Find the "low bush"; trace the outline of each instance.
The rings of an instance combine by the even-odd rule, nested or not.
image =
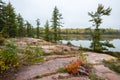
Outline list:
[[[36,46],[37,47],[32,47],[28,46],[24,51],[24,55],[22,63],[23,62],[28,62],[26,63],[31,64],[38,63],[43,61],[43,54],[44,54],[41,48]]]
[[[2,73],[12,68],[14,68],[18,66],[19,65],[19,61],[18,58],[19,60],[17,53],[17,49],[13,42],[10,42],[6,44],[4,48],[0,49],[0,73]]]
[[[72,44],[69,40],[67,43],[68,46],[72,46]]]
[[[75,62],[73,61],[71,62],[65,67],[68,73],[73,74],[78,74],[79,73],[78,69],[81,65],[82,63],[81,59],[77,59],[77,61]]]
[[[67,66],[65,66],[67,72],[74,75],[78,75],[82,74],[89,75],[90,71],[91,73],[91,68],[90,64],[88,64],[86,59],[84,55],[81,53],[79,54],[79,58],[75,61],[70,62]]]

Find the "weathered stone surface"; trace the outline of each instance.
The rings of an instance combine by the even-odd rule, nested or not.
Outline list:
[[[64,45],[59,45],[55,46],[59,49],[61,49],[63,51],[70,51],[72,49],[68,46]]]
[[[72,54],[74,55],[68,55],[70,54],[66,55],[54,55],[46,56],[44,57],[45,61],[46,61],[59,58],[66,58],[75,57],[77,55]]]
[[[106,76],[107,79],[110,80],[120,80],[120,75],[119,75],[115,73],[107,73]]]
[[[56,74],[45,77],[38,79],[34,79],[37,80],[91,80],[89,78],[85,76],[75,77],[69,77],[71,76],[67,73],[59,73],[57,74]]]
[[[47,42],[41,39],[29,38],[25,37],[27,38],[18,38],[11,40],[13,41],[18,45],[16,46],[20,46],[24,44],[27,45],[27,44],[32,45],[51,45],[53,43]]]
[[[48,73],[54,72],[60,68],[60,67],[64,67],[66,65],[71,61],[77,59],[74,57],[70,57],[72,58],[63,58],[51,60],[47,62],[39,64],[40,65],[35,65],[27,67],[18,72],[15,80],[28,80],[38,75],[40,75]]]
[[[33,47],[37,47],[35,46],[39,47],[38,46],[42,48],[45,53],[55,53],[62,54],[64,52],[65,53],[70,52],[75,53],[71,51],[76,51],[80,49],[77,47],[64,45],[62,44],[55,44],[45,41],[41,39],[29,38],[25,37],[27,38],[19,38],[13,39],[11,40],[15,42],[14,43],[18,46],[19,49],[25,49],[29,44],[30,48],[32,46]]]
[[[120,75],[111,70],[107,67],[106,67],[103,65],[95,65],[93,68],[93,69],[95,72],[95,74],[99,77],[104,78],[110,80],[120,80]]]
[[[50,56],[47,56],[46,59],[51,59],[49,58],[54,59],[44,63],[41,63],[37,65],[30,66],[25,68],[19,72],[18,72],[15,80],[27,80],[32,78],[38,75],[42,75],[48,73],[54,72],[61,67],[63,67],[70,62],[70,61],[75,60],[78,58],[76,57],[71,57],[68,55],[54,55]],[[113,57],[105,54],[101,54],[89,52],[86,52],[85,54],[87,57],[89,63],[97,64],[99,65],[95,65],[93,69],[94,69],[97,76],[108,79],[113,80],[118,80],[120,79],[119,76],[120,75],[118,75],[114,72],[112,71],[108,68],[103,65],[101,65],[101,64],[103,60],[103,59],[108,60],[113,59],[117,59]],[[87,80],[89,79],[84,79],[84,76],[83,78],[79,77],[70,77],[72,78],[62,79],[60,80]],[[43,80],[45,80],[45,79],[47,80],[48,77],[49,79],[49,76],[44,79],[44,77]],[[53,80],[53,78],[50,79]],[[110,76],[111,75],[113,76]]]
[[[49,53],[54,52],[55,46],[51,45],[45,45],[41,46],[41,47],[45,53]]]
[[[81,77],[83,76],[79,77],[73,77],[65,79],[57,79],[60,80],[91,80],[87,77],[83,77],[85,76]]]
[[[102,64],[102,61],[105,60],[116,60],[116,58],[112,56],[105,54],[100,53],[88,52],[83,53],[86,55],[88,62],[88,63],[95,64]]]
[[[24,42],[21,41],[19,42],[14,43],[18,46],[16,47],[19,47],[19,49],[23,49],[26,48],[27,44]]]
[[[41,46],[44,52],[49,53],[54,52],[52,53],[57,53],[68,52],[77,51],[78,49],[78,48],[73,46],[59,45],[43,45]]]
[[[30,80],[34,77],[38,75],[42,75],[48,73],[54,72],[61,67],[63,67],[71,61],[74,60],[76,60],[77,57],[73,57],[69,55],[55,55],[51,56],[48,56],[44,59],[48,62],[41,63],[36,65],[29,66],[22,69],[15,75],[16,77],[16,79],[14,80]],[[103,65],[102,61],[105,60],[116,60],[116,58],[109,55],[104,54],[100,53],[88,52],[86,52],[84,53],[88,61],[88,63],[94,64],[98,64],[93,67],[93,68],[95,72],[96,75],[100,77],[105,78],[109,80],[120,80],[120,75],[117,74],[113,71],[112,71],[108,68]],[[77,51],[79,48],[73,46],[69,46],[57,44],[53,44],[45,41],[41,39],[27,38],[22,38],[18,39],[15,39],[13,40],[18,47],[21,48],[25,48],[27,45],[28,44],[32,45],[32,47],[36,47],[34,46],[37,45],[41,47],[42,47],[43,51],[48,52],[46,53],[55,52],[61,52],[63,51],[69,53],[73,51]],[[56,79],[59,80],[89,80],[88,78],[84,77],[69,77],[71,78],[61,79]],[[60,74],[54,74],[56,75],[52,75],[38,80],[54,80],[59,77]],[[22,56],[21,53],[20,56]],[[62,76],[64,76],[63,74]],[[54,60],[51,60],[52,59]],[[51,61],[48,61],[49,60]]]
[[[79,47],[77,47],[71,46],[71,50],[79,50]]]
[[[61,78],[64,78],[70,76],[68,73],[56,73],[58,74],[49,75],[51,76],[44,77],[40,79],[34,79],[37,80],[57,80]]]

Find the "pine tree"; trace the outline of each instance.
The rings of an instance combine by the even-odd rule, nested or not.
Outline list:
[[[37,38],[41,37],[40,36],[40,28],[39,30],[40,23],[38,18],[36,21],[37,24],[36,33]]]
[[[29,37],[30,37],[30,33],[31,27],[29,22],[27,20],[25,26],[26,24],[26,36]]]
[[[16,20],[16,16],[13,6],[12,8],[12,4],[9,2],[5,8],[5,20],[4,18],[5,22],[4,26],[3,31],[4,36],[15,37],[16,37],[17,33],[17,27]]]
[[[34,34],[33,27],[27,20],[26,23],[26,36],[29,37],[34,37]]]
[[[5,19],[4,21],[5,18],[5,9],[4,11],[5,7],[5,3],[1,0],[0,1],[0,33],[2,30],[4,26],[5,22]]]
[[[45,26],[45,34],[44,38],[46,41],[50,41],[50,34],[49,27],[49,23],[47,19]]]
[[[111,47],[115,47],[107,41],[104,43],[100,42],[101,38],[101,31],[99,27],[102,22],[102,18],[101,17],[106,15],[106,16],[110,15],[110,13],[112,9],[110,8],[104,9],[104,6],[100,4],[99,4],[96,12],[92,12],[90,13],[89,11],[88,15],[93,18],[92,19],[92,20],[89,21],[92,22],[93,22],[93,26],[95,26],[94,32],[92,34],[92,42],[90,47],[93,48],[94,51],[99,51],[106,50],[108,49],[104,46]]]
[[[24,21],[21,15],[19,14],[18,13],[17,19],[18,31],[18,37],[25,37],[25,30],[24,25]]]
[[[62,22],[61,24],[60,20],[63,19],[62,16],[63,15],[59,13],[59,11],[55,5],[55,7],[53,13],[52,19],[51,23],[52,22],[53,36],[54,43],[55,42],[57,42],[60,38],[60,28],[62,25],[61,26]]]
[[[30,37],[34,37],[35,36],[35,32],[33,26],[31,24],[30,36]]]

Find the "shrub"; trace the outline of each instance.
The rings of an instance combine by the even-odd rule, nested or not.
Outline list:
[[[87,63],[86,57],[82,54],[84,53],[80,53],[79,56],[79,58],[75,61],[70,62],[67,66],[65,66],[66,69],[68,73],[76,75],[77,74],[82,74],[89,75],[89,74],[91,71],[91,65]]]
[[[25,55],[23,60],[29,63],[30,64],[38,63],[43,61],[43,52],[41,48],[39,47],[31,47],[29,46],[25,49],[24,54]]]
[[[82,64],[82,59],[77,59],[77,61],[75,62],[73,61],[71,62],[65,67],[68,73],[73,74],[78,74],[79,73],[78,69]]]
[[[8,42],[10,43],[6,44],[4,48],[0,50],[0,73],[2,73],[7,70],[11,68],[14,68],[18,66],[19,64],[18,60],[17,49],[13,42]]]
[[[67,43],[68,46],[72,46],[72,44],[69,40]]]
[[[83,63],[87,63],[87,59],[83,53],[81,51],[79,54],[79,58],[83,60]]]

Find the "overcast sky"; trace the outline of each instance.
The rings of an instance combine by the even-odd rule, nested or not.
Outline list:
[[[62,15],[64,19],[62,20],[64,23],[64,28],[86,28],[91,26],[91,24],[92,23],[88,22],[91,18],[88,16],[88,12],[95,11],[98,5],[99,4],[103,4],[105,7],[106,8],[110,6],[112,9],[111,15],[109,16],[104,17],[103,22],[101,26],[103,28],[113,28],[120,29],[120,0],[2,0],[6,2],[10,1],[13,5],[13,8],[14,6],[16,12],[21,14],[25,20],[28,20],[33,26],[37,26],[34,24],[36,24],[35,20],[38,18],[40,19],[41,25],[43,27],[46,21],[47,20],[51,20],[53,10],[56,5]]]

